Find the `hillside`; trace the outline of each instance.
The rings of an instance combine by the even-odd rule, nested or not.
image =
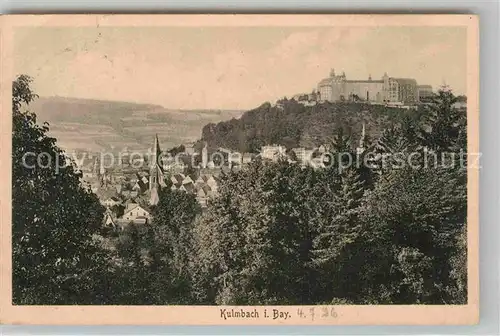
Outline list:
[[[92,151],[119,150],[126,148],[133,150],[143,150],[151,147],[155,132],[158,133],[162,147],[169,148],[187,142],[192,142],[199,138],[200,129],[206,124],[241,116],[242,111],[212,110],[180,110],[168,109],[158,105],[113,101],[108,101],[59,97],[40,97],[31,104],[29,109],[37,114],[39,122],[48,122],[50,126],[50,135],[57,138],[59,146],[68,151],[80,149]]]
[[[367,135],[373,138],[378,136],[384,128],[400,122],[404,116],[417,119],[422,114],[418,111],[374,105],[357,103],[324,103],[313,106],[306,107],[292,100],[284,101],[282,108],[266,103],[255,109],[246,112],[238,119],[232,119],[226,122],[210,123],[203,128],[202,135],[202,140],[206,141],[210,147],[225,147],[240,151],[257,152],[262,145],[269,144],[280,144],[289,148],[301,146],[306,147],[318,146],[329,141],[340,127],[356,141],[360,136],[363,122],[365,122]]]

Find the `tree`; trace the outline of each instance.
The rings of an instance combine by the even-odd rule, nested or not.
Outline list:
[[[242,285],[238,282],[239,274],[245,262],[246,252],[244,248],[243,223],[239,215],[241,199],[237,195],[241,192],[243,179],[238,174],[231,171],[227,174],[223,175],[220,182],[219,195],[209,206],[207,211],[194,228],[194,244],[195,248],[194,269],[199,271],[193,272],[194,288],[194,294],[197,301],[204,304],[236,304],[245,302]]]
[[[200,287],[209,286],[207,291],[214,302],[220,304],[287,304],[315,302],[315,271],[308,266],[312,241],[311,214],[316,211],[317,203],[312,198],[311,188],[317,183],[313,168],[302,169],[283,160],[276,163],[254,161],[244,170],[230,173],[222,179],[218,197],[211,204],[196,230],[197,254],[200,259],[197,264],[203,265],[204,274],[200,276]]]
[[[324,293],[323,300],[327,301],[334,297],[345,297],[350,294],[346,290],[346,285],[352,281],[344,266],[345,262],[350,260],[361,232],[361,226],[359,222],[359,209],[365,190],[364,185],[355,169],[351,167],[339,173],[339,178],[325,180],[326,188],[317,218],[314,219],[318,224],[318,231],[314,238],[312,263],[319,272],[320,276],[319,281]]]
[[[123,216],[125,210],[125,206],[122,204],[115,204],[117,205],[113,205],[110,210],[112,211],[117,218],[119,218]]]
[[[27,76],[20,74],[13,83],[12,112],[13,123],[12,136],[12,209],[13,295],[13,303],[18,304],[89,304],[99,302],[105,289],[106,267],[100,247],[94,237],[100,232],[104,211],[97,198],[90,190],[82,186],[80,174],[76,173],[73,166],[56,144],[56,139],[47,136],[48,124],[38,125],[35,114],[24,109],[37,97],[30,88],[32,80]]]
[[[466,186],[463,172],[459,170],[439,169],[416,169],[408,168],[393,170],[379,182],[373,191],[368,195],[361,208],[360,221],[362,225],[362,237],[363,245],[370,253],[370,259],[358,267],[358,272],[368,277],[363,282],[365,295],[376,302],[399,303],[456,303],[458,295],[457,283],[453,277],[452,257],[463,254],[458,251],[458,240],[466,224]]]
[[[145,257],[147,251],[146,238],[148,233],[149,227],[145,226],[139,226],[130,221],[119,234],[114,244],[117,254],[118,259],[116,263],[116,275],[114,283],[114,291],[113,304],[133,305],[150,304],[154,303],[151,291],[149,289],[151,280],[147,273],[147,261]]]
[[[423,125],[420,131],[420,138],[423,145],[437,153],[458,151],[460,149],[466,149],[466,112],[457,109],[453,106],[458,100],[448,88],[442,88],[433,98],[431,104],[427,105],[427,108]]]
[[[193,253],[193,228],[195,220],[201,213],[201,208],[194,195],[180,191],[172,191],[169,184],[160,191],[159,202],[152,210],[152,222],[147,240],[149,263],[149,268],[146,276],[150,278],[151,283],[150,292],[153,297],[154,304],[189,304],[193,302],[192,296],[191,266],[191,257]]]

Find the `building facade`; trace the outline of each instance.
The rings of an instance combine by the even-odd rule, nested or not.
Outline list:
[[[418,102],[418,98],[417,83],[415,79],[405,78],[395,78],[398,83],[398,101],[406,105],[410,105],[414,104]]]
[[[367,80],[348,80],[344,72],[338,76],[332,68],[329,77],[321,80],[318,84],[318,95],[320,101],[363,101],[375,103],[394,103],[413,104],[418,101],[418,97],[417,84],[416,80],[407,78],[397,78],[389,77],[386,72],[380,80],[373,80],[370,75]]]
[[[432,98],[433,94],[432,86],[430,85],[418,85],[417,88],[418,95],[418,99],[420,102],[424,102],[427,101]]]

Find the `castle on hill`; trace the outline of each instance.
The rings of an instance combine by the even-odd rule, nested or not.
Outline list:
[[[411,78],[401,78],[389,77],[386,72],[381,79],[372,79],[371,75],[366,79],[356,80],[348,79],[345,73],[336,74],[334,69],[331,69],[329,77],[322,79],[317,86],[317,91],[318,101],[327,101],[331,102],[348,100],[351,101],[363,101],[382,104],[387,103],[406,105],[412,105],[417,103],[432,94],[432,87],[429,85],[418,85],[416,80]]]

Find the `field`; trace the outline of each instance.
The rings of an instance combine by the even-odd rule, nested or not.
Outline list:
[[[244,111],[212,110],[175,110],[156,105],[59,97],[41,97],[30,105],[30,110],[37,114],[39,123],[48,122],[50,128],[49,135],[56,138],[60,147],[67,151],[82,150],[96,152],[100,151],[141,150],[146,150],[152,146],[154,137],[157,132],[163,148],[168,148],[189,142],[193,142],[200,138],[203,126],[207,124],[240,117]]]

